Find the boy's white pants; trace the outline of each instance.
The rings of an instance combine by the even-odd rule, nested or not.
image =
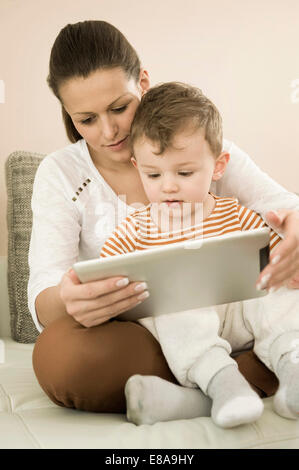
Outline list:
[[[295,362],[299,348],[299,290],[293,290],[282,287],[277,291],[260,298],[234,303],[164,315],[138,320],[142,325],[149,329],[159,342],[171,370],[181,385],[192,387],[199,387],[206,393],[210,381],[217,372],[224,367],[231,364],[236,364],[229,354],[248,349],[254,344],[254,352],[269,369],[276,373],[278,361],[283,354],[293,351]]]

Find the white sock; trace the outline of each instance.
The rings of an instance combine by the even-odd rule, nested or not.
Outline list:
[[[212,379],[209,384],[207,392],[213,401],[211,414],[214,422],[219,426],[225,428],[229,428],[256,421],[261,415],[264,407],[262,401],[239,371],[236,365],[229,365],[220,370]]]
[[[274,397],[273,404],[274,410],[281,416],[291,419],[299,419],[299,367],[298,358],[294,357],[294,353],[290,352],[282,356],[278,363],[277,370],[277,376],[279,380],[279,387]]]
[[[127,420],[138,425],[143,424],[152,424],[161,421],[167,421],[183,419],[188,419],[203,416],[210,416],[211,412],[211,399],[204,394],[200,389],[182,387],[155,376],[148,376],[134,375],[128,379],[125,388],[125,393],[127,404]]]

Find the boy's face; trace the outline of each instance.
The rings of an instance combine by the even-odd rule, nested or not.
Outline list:
[[[195,209],[195,203],[205,203],[210,187],[211,181],[221,178],[229,158],[228,154],[221,154],[217,159],[213,154],[201,128],[195,131],[189,127],[176,135],[172,146],[160,155],[154,155],[158,150],[157,146],[145,138],[138,140],[134,146],[135,157],[132,161],[139,171],[145,191],[150,202],[159,204],[161,208],[167,207],[169,212],[173,213],[182,211],[182,207],[186,202],[192,213]]]

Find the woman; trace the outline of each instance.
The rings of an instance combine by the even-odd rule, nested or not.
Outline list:
[[[33,359],[34,370],[42,388],[54,402],[62,406],[101,412],[124,412],[126,407],[124,389],[127,379],[135,374],[154,375],[176,384],[155,338],[139,324],[122,320],[117,316],[132,308],[148,295],[147,285],[118,277],[82,285],[70,267],[76,260],[98,257],[103,243],[120,220],[135,209],[148,202],[136,169],[130,162],[129,136],[131,123],[141,97],[150,88],[149,75],[142,67],[135,51],[119,31],[107,23],[99,21],[88,21],[67,26],[60,32],[52,48],[48,81],[50,87],[62,105],[62,114],[68,137],[72,144],[46,157],[37,171],[32,197],[33,225],[29,256],[30,274],[28,289],[29,307],[36,325],[41,332],[34,348]],[[220,186],[213,189],[216,194],[234,195],[245,205],[268,217],[268,222],[286,237],[275,254],[280,256],[278,263],[268,265],[257,281],[268,279],[267,288],[277,287],[288,282],[297,287],[295,276],[299,266],[299,219],[296,211],[299,207],[299,197],[289,193],[257,168],[247,155],[230,142],[225,141],[224,145],[231,155],[231,162]],[[262,396],[273,394],[277,385],[274,377],[255,357],[251,351],[237,357],[240,370]],[[285,208],[279,213],[268,212],[277,208]]]

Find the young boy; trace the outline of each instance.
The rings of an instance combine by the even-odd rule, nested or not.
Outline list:
[[[236,199],[216,197],[210,190],[211,183],[221,178],[229,161],[229,155],[222,151],[222,123],[218,110],[198,89],[184,84],[172,82],[152,88],[143,98],[133,121],[131,132],[131,141],[133,152],[132,162],[139,171],[150,205],[135,211],[122,222],[102,247],[101,256],[103,257],[152,248],[193,238],[212,237],[236,231],[254,229],[266,225],[259,215],[240,205]],[[278,378],[281,385],[274,399],[274,409],[282,416],[294,419],[299,417],[299,365],[294,358],[294,350],[299,343],[299,293],[283,288],[259,299],[157,316],[139,320],[159,341],[170,368],[180,384],[186,387],[199,388],[212,400],[212,418],[217,425],[226,428],[256,421],[261,416],[263,409],[263,402],[239,372],[236,363],[230,356],[231,352],[248,348],[254,341],[254,352]],[[145,393],[138,388],[132,377],[126,385],[127,400],[130,405],[129,415],[135,414],[135,422],[142,422],[134,403],[139,402]],[[177,398],[166,390],[167,396],[161,397],[160,407],[177,407]],[[271,250],[280,242],[279,236],[271,230],[270,243]],[[162,388],[154,389],[155,378],[151,376],[150,394],[158,394]],[[162,420],[166,416],[161,409]]]

